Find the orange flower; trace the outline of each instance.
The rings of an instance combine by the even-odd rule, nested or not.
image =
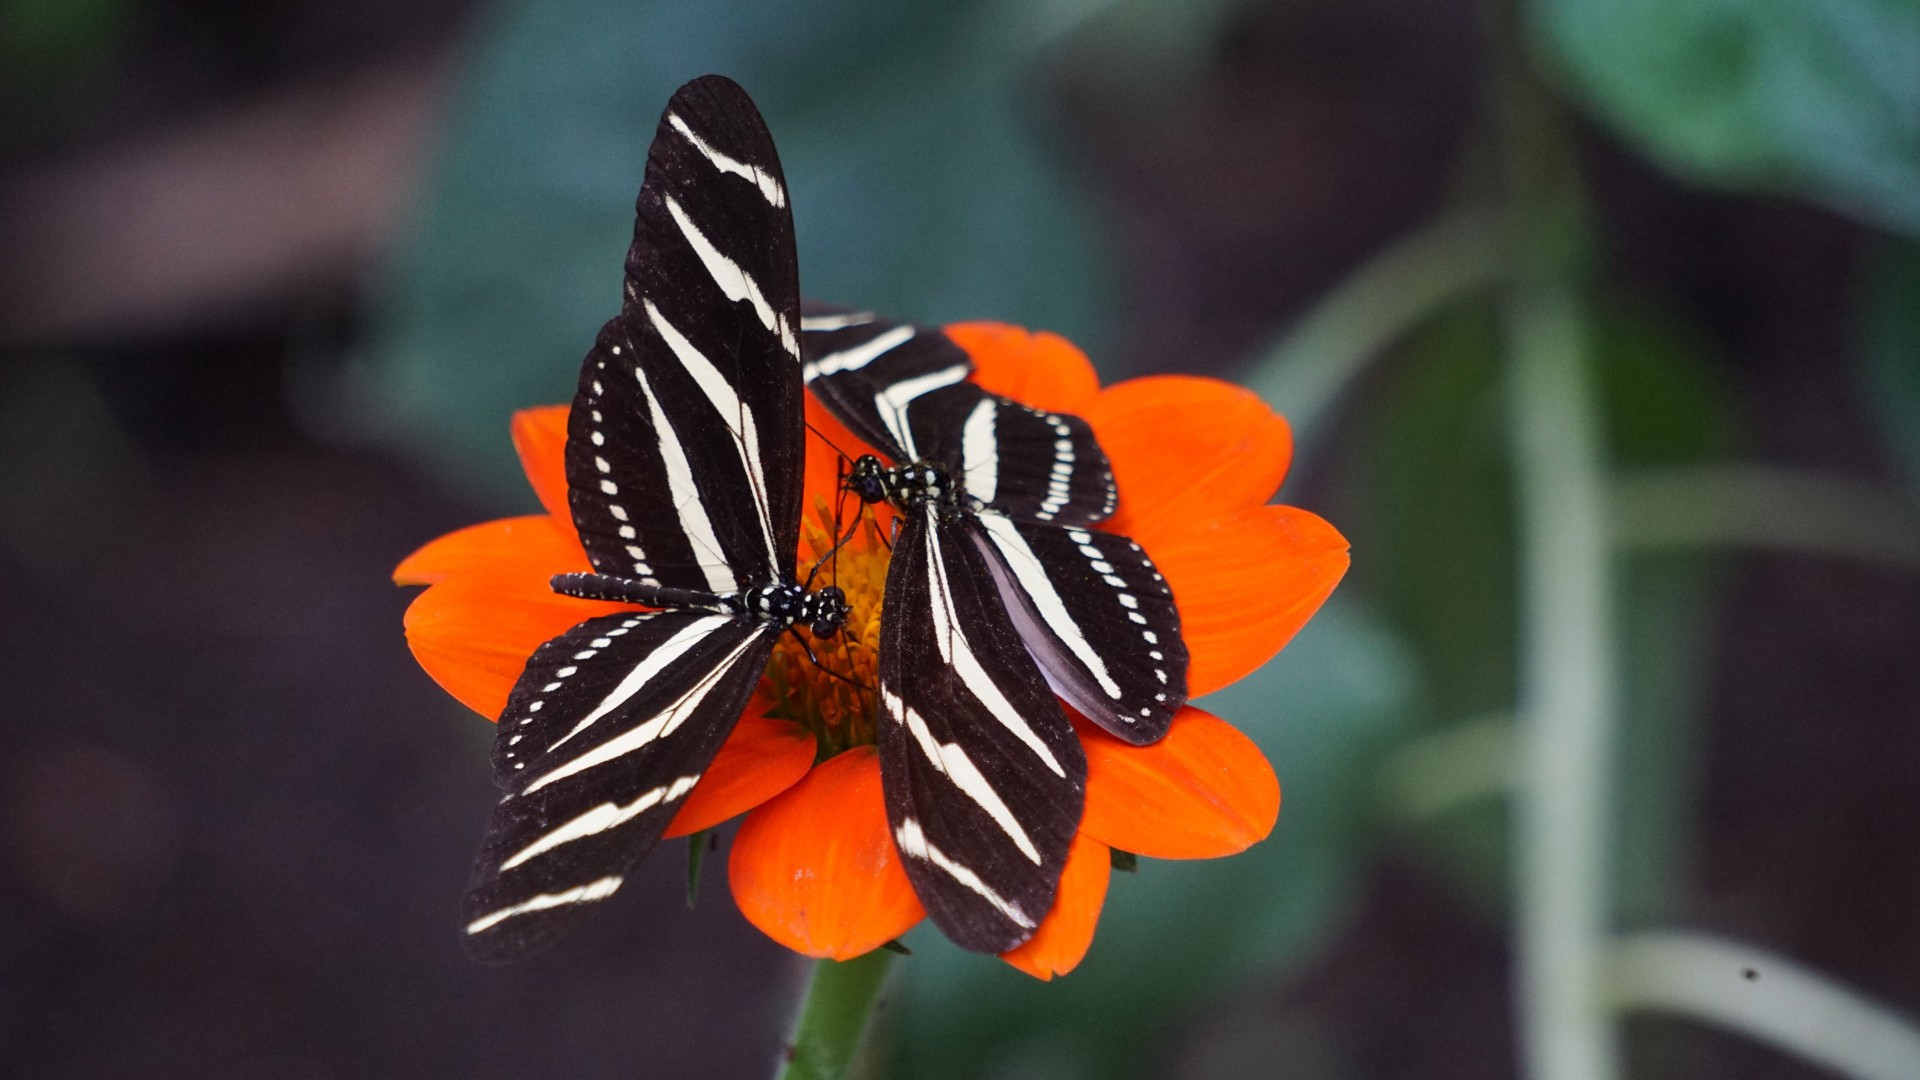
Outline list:
[[[1148,551],[1174,592],[1191,658],[1190,691],[1199,696],[1235,682],[1274,655],[1323,603],[1348,566],[1347,541],[1310,512],[1268,503],[1289,468],[1292,440],[1286,423],[1248,391],[1211,379],[1171,375],[1133,380],[1102,390],[1086,357],[1062,337],[998,324],[969,322],[946,330],[972,357],[982,387],[1037,407],[1083,416],[1110,458],[1120,493],[1120,510],[1101,527],[1130,536]],[[768,936],[801,953],[847,960],[904,934],[924,917],[887,827],[870,705],[846,683],[821,676],[788,639],[742,719],[665,834],[686,835],[745,814],[729,854],[729,882],[741,912]],[[1003,958],[1042,980],[1072,970],[1089,947],[1108,884],[1111,847],[1158,859],[1208,858],[1236,853],[1269,835],[1281,797],[1275,774],[1251,739],[1201,709],[1188,706],[1156,745],[1132,747],[1074,716],[1088,760],[1086,807],[1052,910],[1029,941]],[[513,419],[514,445],[546,513],[484,523],[442,537],[414,553],[394,571],[398,584],[431,586],[408,607],[404,627],[416,659],[441,686],[481,714],[497,718],[526,659],[540,644],[583,620],[622,606],[561,596],[547,588],[553,573],[590,570],[568,512],[564,474],[565,406],[524,410]],[[834,668],[871,684],[886,548],[878,538],[891,514],[881,505],[875,527],[842,551],[832,571],[850,599],[852,632],[831,644]],[[809,433],[802,566],[827,546],[839,455],[817,434]],[[843,451],[857,455],[867,448],[809,397],[808,421]]]

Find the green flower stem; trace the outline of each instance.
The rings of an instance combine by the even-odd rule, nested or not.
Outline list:
[[[886,949],[876,949],[860,957],[842,962],[824,959],[815,963],[795,1025],[784,1054],[777,1080],[842,1080],[856,1056],[895,954]]]
[[[1612,947],[1606,974],[1611,1000],[1620,1009],[1642,1009],[1692,1017],[1746,1033],[1815,1064],[1861,1080],[1906,1080],[1920,1068],[1920,1026],[1890,1009],[1789,960],[1757,948],[1697,933],[1648,932],[1622,936]]]

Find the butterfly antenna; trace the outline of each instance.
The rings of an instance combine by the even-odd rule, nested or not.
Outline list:
[[[820,568],[831,561],[834,567],[834,580],[837,584],[837,553],[854,538],[857,530],[857,524],[843,535],[838,534],[838,520],[834,524],[836,540],[829,550],[818,558],[810,570],[805,583],[806,588],[811,589],[813,581]]]
[[[817,436],[831,448],[840,455],[842,462],[853,460],[855,456],[848,453],[818,428],[809,421],[804,421],[807,430]]]
[[[838,679],[866,693],[872,693],[875,689],[848,675],[837,671],[822,663],[809,644],[799,633],[797,626],[789,626],[789,630],[794,636],[811,662],[823,673],[833,678]]]

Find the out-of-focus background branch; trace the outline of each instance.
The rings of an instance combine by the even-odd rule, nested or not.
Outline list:
[[[7,331],[29,340],[64,341],[157,336],[214,323],[231,323],[310,289],[332,287],[368,273],[405,233],[405,213],[434,142],[433,129],[446,82],[441,61],[418,55],[377,68],[264,91],[259,99],[228,105],[66,157],[21,167],[0,192],[0,248],[9,253],[0,287],[9,300]]]

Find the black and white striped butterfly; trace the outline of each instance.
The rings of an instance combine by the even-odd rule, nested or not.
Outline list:
[[[589,619],[540,647],[529,660],[502,713],[492,760],[506,793],[494,815],[466,904],[466,937],[475,956],[500,962],[526,956],[584,917],[654,845],[739,718],[779,636],[800,621],[821,637],[836,633],[847,610],[837,587],[811,592],[794,581],[804,446],[797,273],[787,192],[772,140],[750,98],[731,80],[711,75],[684,85],[671,99],[652,143],[625,272],[624,301],[585,359],[570,415],[565,461],[573,519],[595,573],[556,576],[556,592],[660,608]]]
[[[890,501],[903,517],[888,575],[880,648],[880,751],[890,824],[916,890],[936,922],[963,947],[1001,952],[1026,940],[1049,907],[1084,805],[1085,756],[1053,693],[1123,740],[1142,745],[1161,738],[1186,697],[1187,656],[1171,591],[1139,544],[1089,527],[1115,511],[1118,493],[1108,462],[1085,420],[1032,408],[987,392],[968,379],[973,364],[947,335],[862,314],[810,308],[802,323],[806,382],[815,395],[858,436],[893,459],[891,468],[868,456],[855,463],[848,485],[867,502]]]

